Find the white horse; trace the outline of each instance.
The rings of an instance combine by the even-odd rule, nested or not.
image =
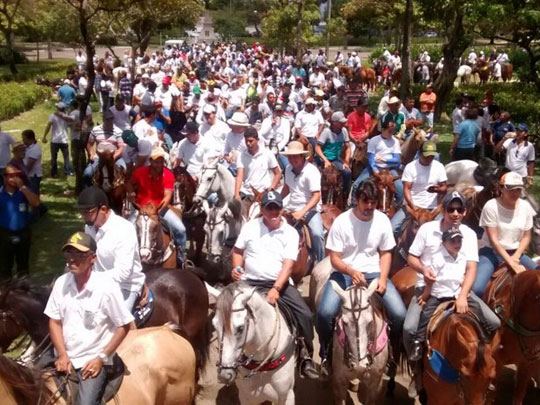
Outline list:
[[[206,250],[207,256],[211,262],[217,263],[222,260],[224,248],[234,243],[239,234],[242,223],[241,204],[239,201],[233,199],[223,206],[217,206],[206,209],[206,220],[204,227],[206,238]]]
[[[343,327],[335,329],[333,340],[332,359],[332,387],[335,404],[345,404],[348,384],[359,385],[359,399],[364,404],[379,404],[382,391],[383,376],[389,356],[389,346],[386,331],[386,323],[380,314],[376,313],[370,303],[370,298],[376,290],[378,283],[377,279],[371,282],[368,288],[362,287],[354,287],[344,290],[334,281],[330,281],[332,287],[342,300],[340,323]],[[323,291],[332,271],[330,258],[326,257],[314,267],[311,277],[310,286],[310,304],[315,312],[320,302]],[[340,339],[348,349],[340,344]],[[342,336],[339,335],[342,330]]]
[[[278,309],[267,303],[266,299],[253,288],[243,283],[235,283],[226,287],[217,298],[216,311],[213,322],[218,338],[219,345],[218,376],[221,383],[230,384],[236,380],[241,404],[256,404],[268,401],[282,405],[294,405],[295,401],[294,389],[296,356],[295,351],[295,341]]]
[[[234,199],[235,178],[227,168],[219,163],[219,159],[214,159],[203,165],[201,172],[199,183],[196,193],[193,199],[194,203],[202,205],[202,201],[208,197],[211,193],[217,193],[218,199],[218,206],[222,207]]]
[[[448,178],[447,183],[450,186],[454,186],[459,183],[467,183],[471,185],[477,185],[477,182],[474,177],[474,170],[477,168],[478,164],[476,161],[470,160],[459,160],[447,164],[445,167],[446,173]]]
[[[472,71],[471,67],[467,65],[461,65],[458,69],[457,73],[457,77],[460,79],[459,84],[461,85],[468,84],[470,80]]]

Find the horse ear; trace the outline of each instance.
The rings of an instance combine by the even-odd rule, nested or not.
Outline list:
[[[431,213],[431,220],[435,219],[442,211],[442,204],[439,204]]]
[[[405,204],[405,207],[408,214],[415,220],[417,220],[417,212],[411,208],[408,204]]]
[[[206,282],[204,282],[206,288],[209,295],[217,299],[221,293],[221,291],[211,286]]]
[[[342,301],[345,301],[346,297],[345,290],[342,289],[336,281],[332,280],[330,280],[330,284],[332,288],[340,297]]]
[[[376,290],[378,286],[379,279],[377,278],[370,283],[367,289],[367,299],[369,299],[373,294]]]

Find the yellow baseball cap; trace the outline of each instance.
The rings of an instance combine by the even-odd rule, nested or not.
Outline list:
[[[83,232],[77,232],[71,236],[66,243],[62,248],[62,251],[68,247],[72,247],[82,252],[90,252],[88,251],[96,252],[97,247],[95,242],[93,238],[89,235]]]

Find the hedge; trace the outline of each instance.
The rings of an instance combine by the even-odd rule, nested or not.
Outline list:
[[[8,71],[6,73],[0,74],[0,81],[3,82],[13,81],[22,82],[31,80],[34,81],[39,76],[50,79],[56,79],[65,77],[67,69],[75,67],[75,63],[68,61],[56,61],[52,62],[46,61],[48,62],[31,62],[19,65],[17,65],[18,72],[15,76]]]
[[[45,100],[51,96],[51,90],[49,87],[37,85],[32,81],[27,81],[25,82],[20,82],[0,83],[0,93],[3,97],[0,97],[0,121],[4,121],[13,117],[32,108],[38,103]]]

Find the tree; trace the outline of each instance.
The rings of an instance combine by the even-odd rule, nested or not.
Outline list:
[[[26,5],[30,5],[22,0],[0,0],[0,32],[4,35],[8,52],[9,67],[12,74],[16,74],[17,70],[14,58],[14,34],[17,29],[21,21],[22,11]]]
[[[400,92],[402,99],[406,96],[410,94],[411,82],[411,47],[413,8],[413,0],[406,0],[406,7],[403,25],[403,45],[401,54],[402,70]]]
[[[231,39],[241,37],[246,35],[246,22],[245,17],[239,14],[235,13],[231,13],[227,11],[216,13],[216,14],[213,18],[214,30],[220,35],[223,40],[230,41]]]

